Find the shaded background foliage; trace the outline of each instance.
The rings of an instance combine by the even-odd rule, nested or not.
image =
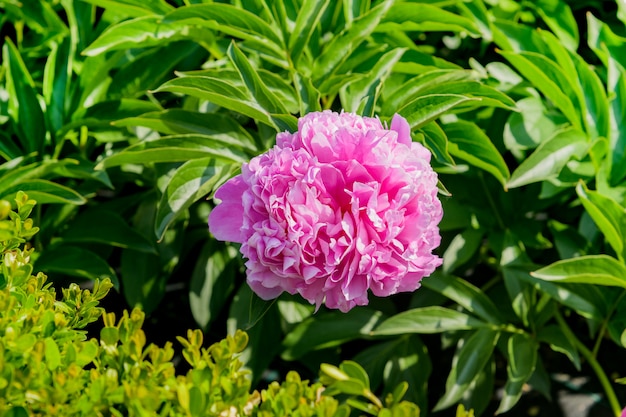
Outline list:
[[[382,394],[404,379],[412,385],[407,398],[436,413],[460,401],[480,412],[506,412],[515,406],[527,384],[549,399],[553,376],[567,365],[589,375],[601,368],[624,375],[603,357],[626,346],[625,187],[626,161],[624,24],[626,13],[621,2],[544,0],[540,1],[286,1],[181,2],[118,0],[10,1],[3,2],[2,80],[0,86],[0,197],[9,199],[21,189],[41,203],[36,266],[58,281],[111,277],[127,305],[142,307],[160,330],[169,319],[181,332],[198,324],[214,341],[238,328],[248,330],[251,342],[244,355],[257,383],[268,369],[295,368],[316,373],[320,363],[352,358],[363,365]],[[238,248],[213,240],[205,226],[213,190],[239,171],[241,164],[272,146],[277,131],[295,129],[298,115],[323,109],[352,111],[389,120],[396,111],[408,119],[415,138],[433,151],[433,164],[440,176],[445,216],[441,224],[443,267],[415,293],[375,300],[346,314],[313,308],[295,297],[283,296],[271,303],[260,301],[246,285]],[[620,400],[609,396],[600,405],[615,412]]]

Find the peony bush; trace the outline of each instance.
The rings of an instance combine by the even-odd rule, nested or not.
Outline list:
[[[283,292],[297,293],[318,308],[322,305],[345,312],[356,306],[368,304],[368,290],[379,297],[418,289],[422,278],[431,274],[442,260],[432,252],[440,243],[438,224],[442,216],[441,204],[437,197],[437,176],[429,165],[431,154],[425,147],[412,141],[409,125],[403,117],[395,115],[388,130],[375,118],[361,117],[354,114],[326,112],[305,114],[298,122],[298,132],[277,134],[275,147],[243,165],[241,174],[229,180],[216,191],[215,198],[223,200],[209,216],[209,228],[217,239],[241,243],[241,252],[246,259],[247,282],[257,295],[266,300],[275,298]]]

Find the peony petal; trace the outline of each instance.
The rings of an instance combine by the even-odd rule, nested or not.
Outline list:
[[[410,145],[412,141],[411,134],[411,130],[409,125],[406,119],[399,114],[395,114],[392,119],[391,126],[391,130],[398,132],[398,142],[406,145]]]
[[[243,222],[244,211],[242,203],[242,196],[244,192],[248,187],[240,175],[234,177],[222,185],[215,193],[215,198],[223,200],[210,213],[208,221],[209,229],[216,239],[224,241],[243,243],[243,239],[241,233]]]

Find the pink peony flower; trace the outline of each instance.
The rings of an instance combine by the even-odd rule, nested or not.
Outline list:
[[[322,304],[346,312],[355,306],[368,304],[368,290],[378,297],[418,289],[422,278],[431,274],[442,260],[431,252],[440,244],[438,225],[442,217],[441,204],[437,197],[437,176],[430,166],[430,152],[420,144],[412,142],[408,122],[399,115],[394,116],[389,130],[376,118],[361,117],[353,114],[326,111],[307,114],[299,120],[297,133],[278,133],[275,147],[243,165],[241,174],[228,181],[216,191],[215,197],[222,200],[209,215],[209,229],[217,239],[241,243],[241,252],[247,260],[247,282],[262,299],[273,299],[284,291],[293,294],[297,293],[318,307]]]

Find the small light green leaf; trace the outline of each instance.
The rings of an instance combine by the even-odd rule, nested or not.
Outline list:
[[[458,122],[444,125],[444,129],[449,141],[448,145],[450,153],[454,156],[465,160],[471,164],[492,174],[503,186],[506,190],[508,180],[510,177],[508,167],[501,154],[489,138],[476,124],[459,120]]]
[[[108,278],[113,282],[116,288],[119,288],[119,282],[114,271],[105,260],[91,251],[74,246],[66,245],[61,245],[42,252],[35,262],[35,270],[42,271],[48,273],[55,273],[94,280]]]
[[[58,345],[54,339],[49,337],[44,339],[45,348],[44,352],[45,356],[45,361],[47,366],[50,371],[53,371],[61,365],[61,356]]]
[[[155,234],[160,241],[163,237],[164,233],[176,218],[196,201],[212,193],[215,188],[230,178],[240,165],[235,164],[221,164],[212,158],[202,158],[189,161],[180,166],[171,178],[164,191],[158,206],[155,223]]]
[[[580,159],[587,153],[589,147],[586,136],[578,130],[573,128],[567,128],[557,132],[545,141],[526,159],[521,164],[512,174],[510,179],[507,184],[508,188],[514,188],[529,184],[554,178],[558,175],[567,162],[574,157]]]
[[[67,231],[62,236],[63,241],[68,242],[94,242],[124,248],[128,248],[147,253],[156,253],[155,245],[141,234],[129,226],[127,222],[118,214],[111,211],[97,208],[93,208],[82,213],[75,219],[71,222]]]
[[[487,323],[467,314],[454,310],[437,306],[431,306],[412,309],[395,315],[386,320],[376,327],[369,333],[372,335],[401,335],[409,333],[427,334],[458,330],[466,330],[474,328],[486,327]]]

